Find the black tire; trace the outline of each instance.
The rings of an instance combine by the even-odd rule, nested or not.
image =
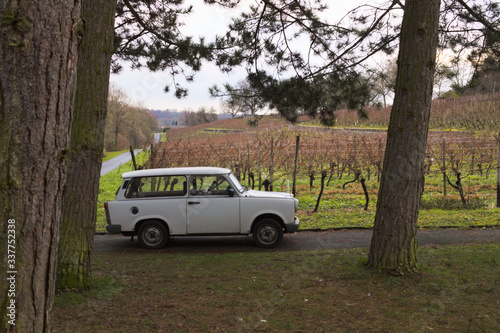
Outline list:
[[[168,231],[164,224],[158,221],[148,221],[141,225],[138,231],[138,238],[141,246],[147,249],[158,249],[162,248],[166,245],[168,241],[169,235]]]
[[[264,218],[256,223],[253,229],[252,236],[253,234],[253,240],[256,245],[262,248],[272,248],[276,247],[281,243],[283,236],[283,229],[279,222],[271,218]]]

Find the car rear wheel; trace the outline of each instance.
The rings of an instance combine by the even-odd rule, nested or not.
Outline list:
[[[257,222],[253,230],[253,239],[256,245],[263,248],[273,248],[278,246],[282,240],[283,236],[283,229],[279,223],[275,220],[271,218],[265,218]]]
[[[141,225],[138,231],[138,238],[140,243],[144,248],[151,249],[158,249],[163,248],[166,244],[168,240],[169,234],[167,229],[164,224],[158,221],[148,221]]]

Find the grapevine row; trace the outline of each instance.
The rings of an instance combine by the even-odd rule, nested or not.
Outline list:
[[[274,171],[286,176],[293,172],[295,157],[296,136],[300,136],[300,143],[298,159],[298,173],[302,175],[319,174],[325,169],[341,178],[345,173],[354,173],[359,169],[366,179],[379,178],[382,170],[386,136],[385,131],[364,131],[358,132],[330,129],[325,130],[300,126],[283,126],[279,128],[271,128],[257,131],[202,135],[186,137],[181,136],[170,138],[166,142],[156,145],[152,151],[149,167],[214,166],[237,169],[241,172],[256,172],[260,169],[269,176],[272,163]],[[498,151],[497,139],[487,135],[475,135],[471,133],[455,132],[429,132],[425,166],[427,173],[458,172],[464,175],[478,174],[488,177],[495,168]],[[271,144],[272,143],[273,158],[271,162]]]

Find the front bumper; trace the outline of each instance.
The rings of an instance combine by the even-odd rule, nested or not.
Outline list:
[[[293,223],[285,224],[285,229],[286,233],[292,233],[296,232],[299,228],[300,224],[299,218],[297,217],[295,217]]]
[[[118,234],[122,232],[121,229],[121,225],[117,225],[109,224],[107,225],[106,226],[106,231],[113,234]]]

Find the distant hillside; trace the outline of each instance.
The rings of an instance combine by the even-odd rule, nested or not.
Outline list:
[[[170,126],[168,127],[174,126],[178,123],[178,119],[181,113],[176,110],[172,110],[166,109],[168,110],[150,110],[150,114],[151,112],[157,118],[159,126]]]
[[[489,94],[459,97],[448,99],[439,99],[433,101],[430,119],[430,129],[437,130],[474,130],[499,132],[500,128],[500,93]],[[371,108],[365,109],[367,119],[360,119],[357,111],[353,110],[340,110],[336,112],[336,127],[356,127],[387,128],[389,123],[391,107],[381,109]],[[311,122],[310,125],[318,125],[318,122]]]
[[[500,128],[500,93],[492,94],[458,97],[452,99],[434,100],[432,106],[430,125],[430,129],[437,130],[474,130],[499,132]],[[391,107],[381,109],[371,108],[364,109],[368,118],[360,119],[357,110],[340,110],[335,112],[337,117],[335,127],[346,128],[387,128],[390,117]],[[256,128],[249,125],[250,118],[231,118],[231,114],[218,114],[218,120],[210,123],[183,128],[170,132],[170,135],[174,136],[197,133],[216,132],[254,131]],[[150,111],[156,114],[160,125],[172,127],[172,122],[177,121],[181,113],[174,110],[156,111]],[[280,115],[264,116],[259,122],[259,128],[271,128],[288,126],[289,124]],[[321,126],[318,121],[306,116],[300,116],[298,122],[305,125]]]
[[[168,109],[166,110],[148,110],[157,118],[159,126],[166,127],[174,127],[183,125],[179,121],[182,111],[178,111],[175,109],[172,110]],[[228,112],[223,114],[218,114],[218,119],[230,119],[232,116]]]

